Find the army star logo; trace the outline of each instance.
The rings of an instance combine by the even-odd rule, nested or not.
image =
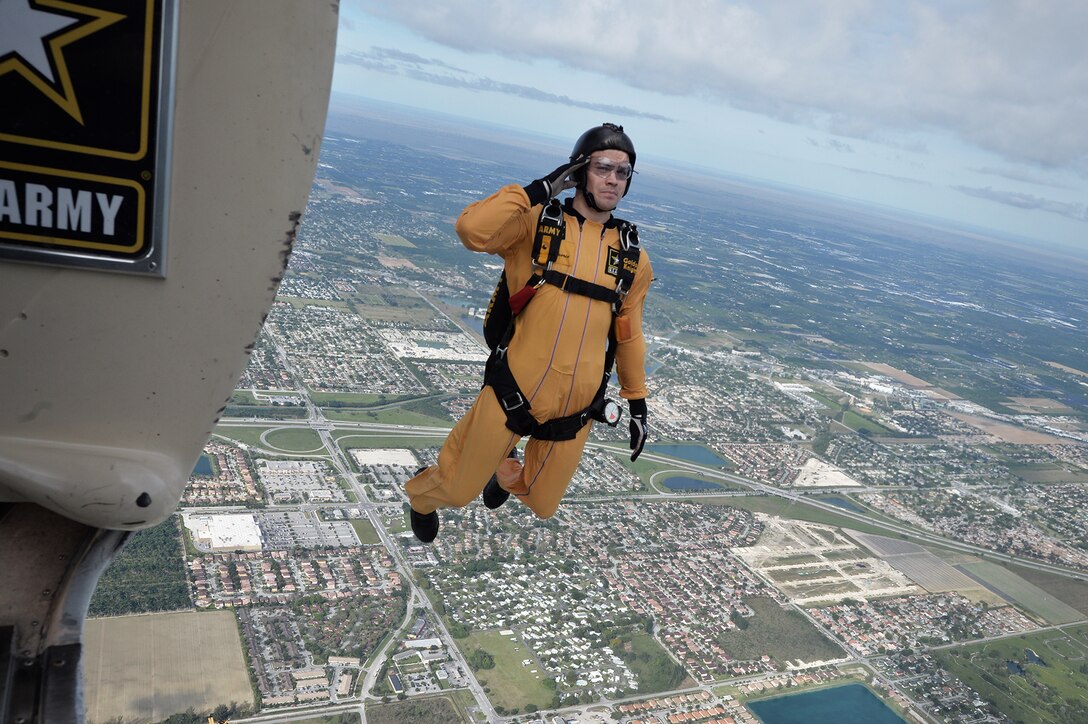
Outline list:
[[[0,76],[13,72],[21,75],[80,124],[83,120],[62,50],[68,45],[124,18],[119,14],[57,0],[0,0]]]

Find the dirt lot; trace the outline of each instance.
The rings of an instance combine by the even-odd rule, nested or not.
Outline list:
[[[828,526],[760,515],[765,527],[756,545],[735,549],[734,553],[763,575],[774,580],[776,584],[794,603],[802,605],[825,604],[860,595],[900,595],[920,591],[909,579],[885,561],[870,556],[868,552],[858,547],[840,531]]]
[[[84,631],[85,655],[84,664],[86,713],[90,723],[123,717],[126,724],[159,721],[193,707],[197,712],[209,711],[220,704],[253,702],[253,696],[243,658],[240,640],[232,611],[186,612],[145,615],[87,620]]]
[[[1014,444],[1034,444],[1043,445],[1062,444],[1068,442],[1061,438],[1044,433],[1028,430],[1004,423],[962,413],[952,413],[954,417],[1006,442]]]

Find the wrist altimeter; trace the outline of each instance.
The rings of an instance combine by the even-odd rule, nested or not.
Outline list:
[[[605,399],[601,412],[601,421],[612,427],[616,427],[621,419],[622,413],[620,405],[616,402],[609,399]]]

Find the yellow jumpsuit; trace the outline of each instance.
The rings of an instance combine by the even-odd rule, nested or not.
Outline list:
[[[510,368],[538,423],[579,412],[591,404],[602,380],[609,327],[613,322],[612,305],[544,283],[518,317],[508,354]],[[506,427],[506,416],[491,387],[484,386],[470,411],[454,426],[438,457],[438,466],[430,466],[405,484],[413,510],[425,515],[441,507],[462,507],[474,500],[521,437]],[[524,287],[532,272],[532,248],[541,206],[532,206],[523,188],[512,184],[463,210],[455,229],[467,249],[501,255],[511,295]],[[576,469],[593,422],[589,422],[571,441],[528,440],[522,474],[504,487],[543,519],[554,514]],[[645,344],[641,329],[643,306],[653,274],[647,253],[643,249],[632,285],[615,321],[617,342],[616,363],[623,399],[646,398]],[[608,272],[609,250],[620,248],[619,233],[611,222],[604,225],[572,215],[567,205],[566,234],[553,269],[613,289],[617,278]]]

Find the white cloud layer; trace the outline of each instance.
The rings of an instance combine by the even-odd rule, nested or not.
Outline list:
[[[734,107],[852,137],[881,139],[891,132],[942,131],[1011,160],[1088,173],[1088,2],[1077,0],[917,0],[897,3],[884,0],[776,0],[764,3],[751,0],[554,0],[544,3],[521,0],[444,0],[440,3],[363,0],[366,11],[403,24],[431,40],[467,52],[489,53],[521,59],[550,58],[575,68],[596,72],[634,87],[672,95],[695,95],[717,99]]]

